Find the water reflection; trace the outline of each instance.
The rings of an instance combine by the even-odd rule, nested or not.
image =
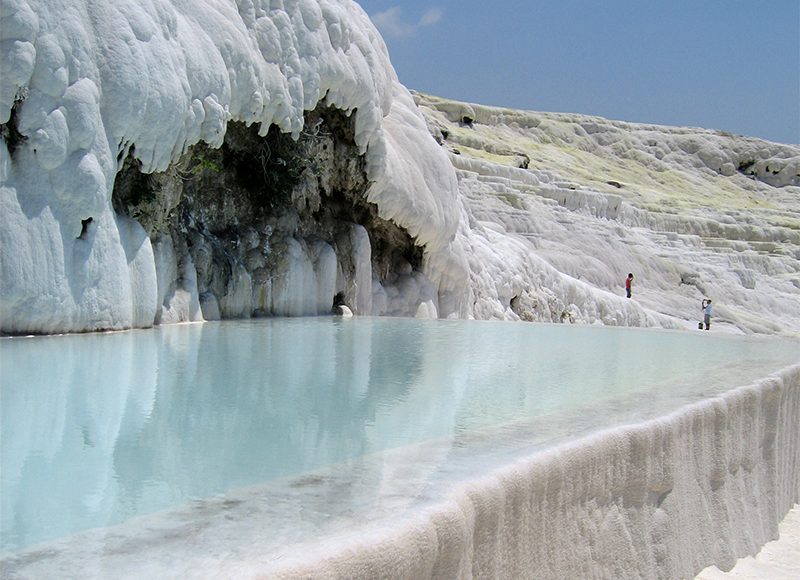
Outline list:
[[[92,527],[106,526],[244,486],[296,475],[389,450],[371,484],[375,490],[412,470],[419,489],[456,456],[474,453],[452,445],[455,438],[503,425],[524,425],[524,444],[539,443],[623,418],[620,399],[638,402],[625,410],[631,417],[658,406],[678,404],[699,390],[698,369],[712,369],[701,378],[704,393],[741,384],[797,361],[797,344],[672,333],[520,324],[372,319],[340,320],[317,318],[214,323],[124,333],[0,340],[0,409],[2,424],[0,467],[0,519],[3,551],[10,551]],[[369,487],[357,499],[340,487],[330,502],[365,502]],[[535,434],[530,425],[544,425],[546,419],[550,427]],[[440,444],[423,447],[412,444],[434,439]]]

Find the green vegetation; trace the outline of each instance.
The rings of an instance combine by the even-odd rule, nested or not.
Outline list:
[[[215,173],[220,173],[222,169],[219,164],[201,155],[197,155],[192,158],[190,172],[195,175],[203,173],[205,171],[209,171]]]

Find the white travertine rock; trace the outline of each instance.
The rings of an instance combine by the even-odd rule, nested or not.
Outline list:
[[[203,1],[187,6],[166,0],[108,3],[2,0],[0,120],[26,140],[0,148],[0,236],[0,323],[4,333],[44,333],[124,328],[200,318],[198,303],[211,318],[267,312],[301,313],[326,312],[330,305],[331,254],[320,264],[317,250],[301,242],[296,262],[316,264],[315,281],[300,275],[286,296],[308,291],[309,307],[285,308],[267,286],[236,266],[226,296],[196,295],[190,258],[155,258],[151,245],[125,246],[110,199],[121,160],[131,153],[147,172],[165,170],[198,141],[219,147],[229,121],[259,124],[261,135],[273,124],[296,136],[303,128],[303,112],[322,102],[355,115],[355,142],[365,158],[370,186],[366,194],[382,218],[400,225],[423,250],[423,264],[412,285],[360,272],[357,313],[515,319],[693,328],[703,296],[718,303],[715,328],[738,333],[795,333],[800,331],[800,208],[800,148],[702,130],[631,124],[594,117],[513,111],[411,94],[397,82],[384,43],[364,12],[355,3],[305,0],[292,3]],[[629,270],[635,273],[634,300],[623,299],[622,281]],[[148,260],[156,270],[157,287],[139,279]],[[91,217],[96,234],[81,240],[82,222]],[[177,288],[183,299],[163,302]]]
[[[414,94],[429,127],[447,151],[458,176],[460,196],[466,212],[466,229],[456,239],[467,244],[473,317],[684,328],[696,328],[701,300],[707,296],[716,303],[715,329],[735,333],[781,333],[795,336],[800,330],[800,222],[800,148],[705,130],[635,124],[573,114],[539,113],[460,103],[422,94]],[[625,299],[623,284],[628,272],[634,273],[633,300]],[[462,111],[469,111],[472,123],[463,122]]]
[[[712,562],[728,570],[742,555],[755,553],[758,547],[777,537],[779,521],[795,503],[800,472],[796,461],[800,440],[795,421],[800,410],[800,366],[794,366],[768,379],[686,407],[659,419],[605,432],[536,454],[459,487],[447,501],[362,533],[356,541],[348,534],[326,543],[296,547],[291,558],[234,563],[221,574],[243,576],[263,574],[278,577],[373,577],[387,574],[413,578],[499,577],[506,578],[536,577],[546,579],[597,577],[690,578]],[[784,562],[789,578],[797,574],[797,564]],[[770,573],[782,568],[768,565],[763,569]]]
[[[12,154],[10,146],[0,147],[0,196],[3,232],[0,314],[3,332],[63,332],[153,325],[140,305],[152,306],[160,297],[152,284],[142,284],[126,264],[154,261],[149,243],[123,250],[111,203],[111,192],[120,160],[132,147],[145,172],[163,170],[200,139],[215,147],[221,144],[229,119],[260,124],[264,133],[272,123],[297,135],[303,126],[303,111],[320,101],[356,113],[356,140],[362,150],[382,151],[381,121],[390,108],[396,80],[383,43],[364,12],[354,2],[304,1],[283,5],[259,0],[235,4],[219,0],[208,0],[187,5],[163,0],[148,2],[42,2],[2,0],[0,121],[9,122],[16,102],[22,103],[13,124],[27,141]],[[248,310],[232,296],[220,303],[223,314],[238,315]],[[97,235],[80,241],[81,221],[92,217]],[[381,166],[378,153],[370,153],[374,166]]]

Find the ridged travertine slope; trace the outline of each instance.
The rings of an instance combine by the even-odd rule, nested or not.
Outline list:
[[[124,1],[0,0],[0,277],[0,332],[11,334],[73,332],[141,327],[188,320],[325,313],[342,297],[358,314],[522,320],[695,329],[702,298],[714,300],[714,328],[736,333],[799,333],[800,323],[800,148],[705,130],[634,124],[584,116],[513,111],[412,94],[398,82],[382,39],[363,10],[351,1]],[[272,149],[281,131],[298,140],[292,151]],[[633,300],[624,298],[623,282],[629,271],[635,275]]]
[[[448,151],[459,180],[460,197],[468,217],[466,232],[475,318],[495,317],[543,321],[696,328],[702,298],[711,298],[715,306],[715,328],[729,332],[800,333],[800,148],[702,129],[636,124],[574,114],[540,113],[469,104],[417,93],[417,101],[436,140]],[[628,273],[634,273],[633,300],[624,297],[624,281]]]
[[[800,365],[758,383],[690,406],[658,420],[610,431],[540,454],[461,487],[448,502],[412,520],[394,522],[388,527],[323,549],[319,554],[298,548],[296,559],[262,568],[236,564],[233,571],[262,577],[437,578],[690,578],[712,562],[729,569],[738,558],[756,553],[762,544],[777,537],[778,524],[800,495]]]

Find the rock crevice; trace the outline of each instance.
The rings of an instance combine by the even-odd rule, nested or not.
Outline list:
[[[306,114],[305,128],[296,139],[273,126],[262,136],[258,125],[229,122],[222,146],[216,149],[202,143],[192,147],[172,166],[162,173],[145,174],[133,154],[125,159],[115,181],[112,200],[116,213],[139,221],[159,253],[159,294],[162,300],[154,321],[199,320],[199,312],[190,312],[192,304],[199,303],[204,319],[278,315],[314,315],[330,313],[336,295],[357,314],[408,314],[404,307],[390,304],[387,294],[402,295],[396,284],[402,277],[422,278],[423,250],[405,229],[380,216],[376,205],[365,200],[369,185],[364,157],[356,144],[354,116],[324,104]]]

